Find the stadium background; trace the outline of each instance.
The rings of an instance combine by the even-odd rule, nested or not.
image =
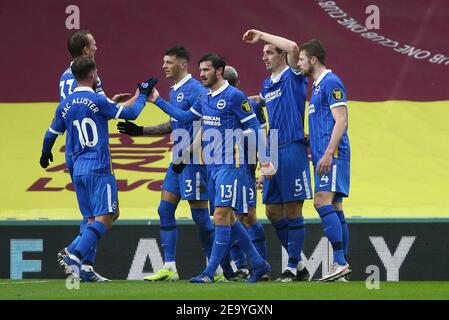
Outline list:
[[[429,61],[436,54],[449,55],[449,42],[442,40],[449,31],[447,21],[448,1],[415,0],[405,6],[399,1],[375,1],[380,9],[380,30],[371,30],[399,43],[398,48],[409,45],[431,53],[426,59],[420,51],[404,53],[366,38],[342,25],[316,1],[264,1],[263,6],[256,0],[208,2],[198,1],[66,1],[18,1],[2,0],[0,4],[0,37],[3,41],[0,78],[1,182],[0,219],[79,219],[79,212],[68,174],[64,171],[63,138],[58,139],[53,152],[55,161],[45,172],[38,165],[42,139],[57,106],[59,77],[71,61],[65,44],[71,31],[66,29],[66,7],[73,3],[79,7],[81,27],[91,30],[97,42],[96,62],[108,96],[121,92],[133,92],[136,82],[151,76],[159,77],[158,89],[165,97],[171,83],[164,78],[161,68],[162,51],[173,44],[182,43],[190,49],[192,58],[190,70],[194,77],[198,75],[196,61],[204,52],[215,51],[225,56],[228,63],[238,69],[244,91],[249,95],[258,93],[263,79],[267,74],[261,59],[262,45],[247,45],[240,40],[243,32],[250,28],[256,28],[301,42],[314,37],[321,39],[326,45],[328,53],[327,65],[342,78],[348,90],[349,106],[349,133],[352,148],[351,197],[345,202],[346,216],[351,217],[449,217],[447,198],[449,178],[446,162],[449,156],[449,130],[446,124],[449,117],[449,65]],[[119,180],[121,217],[125,219],[157,218],[160,184],[170,157],[170,147],[167,136],[130,138],[116,134],[115,121],[110,121],[111,149],[116,175]],[[367,16],[365,9],[371,1],[335,1],[343,12],[363,25]],[[153,125],[166,121],[167,117],[154,107],[148,106],[136,123]],[[178,218],[190,218],[190,213],[186,204],[181,204]],[[317,218],[310,201],[304,209],[306,218]],[[258,216],[265,219],[263,206],[258,207]]]

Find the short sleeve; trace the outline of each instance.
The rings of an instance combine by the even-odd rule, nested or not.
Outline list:
[[[112,100],[103,95],[98,95],[98,105],[100,113],[109,119],[118,119],[123,109],[123,107]]]
[[[249,102],[254,111],[255,114],[260,124],[262,125],[266,123],[266,121],[262,106],[262,105],[258,103],[254,100],[250,99],[248,99]]]
[[[192,105],[190,109],[189,110],[197,116],[197,117],[202,118],[202,105],[203,101],[201,94]]]
[[[347,105],[347,101],[346,90],[342,83],[341,82],[334,79],[332,79],[326,83],[326,87],[327,101],[330,109],[340,106],[345,105]]]
[[[251,119],[256,118],[253,108],[249,102],[246,96],[241,92],[237,92],[232,95],[231,108],[231,110],[236,114],[239,119],[241,123],[244,123]]]

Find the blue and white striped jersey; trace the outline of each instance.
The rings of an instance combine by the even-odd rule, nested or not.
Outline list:
[[[169,103],[174,106],[186,111],[190,109],[191,107],[201,95],[207,94],[208,90],[203,86],[201,82],[195,79],[189,74],[185,78],[175,85],[171,87],[169,94]],[[175,157],[181,157],[181,150],[188,148],[192,144],[193,134],[193,122],[186,123],[180,122],[172,117],[170,118],[172,132],[177,129],[184,129],[188,131],[190,137],[191,137],[190,141],[183,141],[184,145],[180,145],[179,154]],[[180,136],[176,141],[173,141],[173,147],[182,140]]]
[[[287,66],[276,78],[269,77],[264,80],[260,96],[265,102],[268,116],[269,130],[278,129],[279,145],[285,144],[291,142],[304,139],[304,121],[307,79],[299,72]]]
[[[71,70],[71,63],[69,67],[65,70],[60,79],[59,84],[59,91],[60,101],[64,100],[67,97],[74,92],[74,91],[77,86],[77,84]],[[97,77],[97,82],[96,93],[105,95],[102,85],[101,81],[99,77]]]
[[[187,112],[174,107],[166,102],[161,97],[156,98],[155,104],[168,114],[182,122],[188,122],[193,120],[202,119],[202,153],[204,162],[208,167],[208,171],[226,168],[233,168],[247,165],[244,161],[239,152],[239,148],[243,148],[241,141],[242,136],[234,135],[236,129],[240,129],[242,132],[250,128],[256,131],[261,127],[254,112],[244,93],[238,89],[229,85],[226,80],[224,85],[214,92],[201,96]]]
[[[312,159],[314,165],[321,159],[330,141],[331,136],[335,123],[332,113],[332,108],[347,104],[347,97],[345,87],[339,77],[330,70],[325,70],[313,85],[312,90],[311,97],[308,109],[310,144]],[[340,142],[334,153],[334,158],[350,161],[350,146],[347,131],[346,129]]]
[[[73,176],[90,175],[108,175],[112,174],[112,166],[109,147],[108,119],[135,119],[140,113],[145,105],[146,99],[146,95],[139,95],[135,103],[129,108],[121,106],[103,95],[94,92],[91,88],[85,87],[77,87],[74,92],[61,102],[57,107],[54,119],[49,129],[52,134],[62,135],[66,130],[66,159],[68,168],[73,167]]]

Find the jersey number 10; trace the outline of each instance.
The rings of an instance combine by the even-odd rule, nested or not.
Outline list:
[[[94,121],[90,118],[85,118],[81,121],[81,125],[78,119],[73,121],[73,125],[77,128],[80,143],[83,148],[86,146],[90,147],[94,147],[98,142],[98,134],[96,125]],[[90,141],[87,129],[88,124],[90,126],[92,133],[92,138]]]

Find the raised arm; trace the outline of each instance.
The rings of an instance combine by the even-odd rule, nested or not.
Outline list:
[[[245,42],[253,44],[262,41],[271,44],[280,49],[287,52],[287,58],[289,66],[294,69],[298,69],[297,65],[299,58],[299,47],[295,42],[285,38],[260,31],[255,29],[252,29],[245,32],[242,39]]]

